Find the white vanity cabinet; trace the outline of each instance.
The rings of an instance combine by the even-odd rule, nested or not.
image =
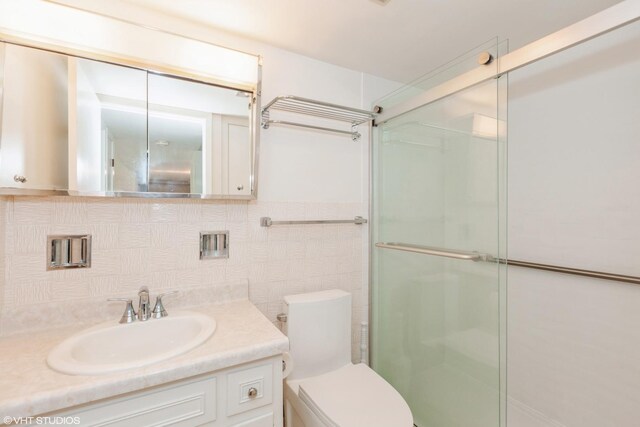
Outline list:
[[[156,426],[171,426],[188,427],[197,426],[220,427],[283,427],[282,411],[282,359],[279,355],[273,357],[154,387],[48,414],[49,417],[77,417],[80,426]]]

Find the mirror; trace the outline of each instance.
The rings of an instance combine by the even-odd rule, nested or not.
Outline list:
[[[148,78],[149,142],[149,191],[170,192],[192,189],[184,192],[235,195],[249,195],[251,191],[251,146],[250,141],[251,93],[228,89],[167,76],[150,74]]]
[[[0,42],[2,100],[0,138],[0,185],[4,194],[22,194],[18,190],[63,190],[80,195],[130,195],[139,196],[248,198],[252,196],[255,149],[254,119],[257,107],[253,93],[125,66],[81,58]]]
[[[147,166],[147,71],[88,60],[69,57],[69,126],[70,130],[69,147],[69,190],[81,192],[148,192]]]

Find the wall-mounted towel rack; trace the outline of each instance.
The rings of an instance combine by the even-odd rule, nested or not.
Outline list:
[[[400,243],[387,243],[383,242],[374,244],[379,248],[397,250],[464,260],[494,262],[518,267],[529,268],[593,278],[636,284],[640,284],[640,277],[590,270],[524,261],[500,258],[496,258],[490,255],[476,252],[464,251]]]
[[[355,141],[359,139],[361,135],[357,130],[357,126],[363,123],[373,120],[376,116],[376,112],[348,107],[330,103],[294,96],[288,95],[286,96],[278,96],[262,108],[262,120],[261,125],[263,129],[268,129],[271,124],[293,126],[316,130],[348,135]],[[351,130],[345,130],[300,123],[296,121],[276,120],[271,120],[270,113],[273,110],[278,110],[343,122],[351,123]]]
[[[359,225],[367,223],[367,220],[357,215],[354,219],[350,220],[304,220],[282,221],[274,221],[269,217],[262,217],[260,220],[260,225],[263,227],[270,227],[273,225],[299,225],[322,224],[354,224]]]

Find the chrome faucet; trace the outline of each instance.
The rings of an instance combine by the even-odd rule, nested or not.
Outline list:
[[[138,291],[139,301],[138,311],[137,314],[133,308],[132,300],[127,298],[108,298],[108,301],[122,301],[127,303],[125,311],[120,320],[120,323],[131,323],[136,320],[145,321],[151,318],[159,318],[166,317],[168,314],[163,305],[162,298],[165,296],[177,294],[180,292],[178,291],[172,291],[164,293],[158,295],[153,310],[151,307],[149,292],[148,287],[144,286]]]
[[[141,321],[145,321],[151,318],[151,314],[152,310],[149,296],[149,292],[148,287],[144,286],[140,288],[138,293],[139,299],[139,306],[137,314],[137,318]]]

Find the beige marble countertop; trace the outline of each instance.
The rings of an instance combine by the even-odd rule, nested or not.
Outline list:
[[[209,372],[279,354],[289,349],[288,339],[249,301],[241,300],[218,305],[210,305],[191,309],[214,317],[218,325],[213,336],[202,345],[184,354],[150,366],[99,376],[75,376],[58,373],[47,366],[46,357],[52,348],[67,337],[83,329],[87,325],[10,336],[0,339],[0,419],[5,416],[22,417],[38,415],[86,403]]]

